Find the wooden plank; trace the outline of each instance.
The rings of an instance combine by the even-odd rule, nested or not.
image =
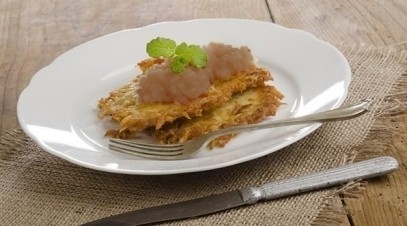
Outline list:
[[[398,43],[407,40],[407,5],[404,0],[372,1],[367,1],[359,0],[355,1],[345,0],[332,1],[318,0],[283,1],[275,0],[267,0],[272,16],[276,23],[289,27],[302,29],[308,31],[316,36],[329,42],[336,43],[345,42],[355,44],[369,44],[378,46],[388,44]]]
[[[163,21],[186,20],[199,18],[218,17],[244,18],[271,21],[266,2],[254,0],[234,0],[206,1],[194,0],[188,1],[180,0],[174,1],[170,0],[126,1],[101,0],[97,1],[55,1],[43,0],[35,1],[15,0],[1,2],[0,7],[0,115],[0,136],[3,131],[12,129],[18,126],[16,114],[16,104],[20,93],[26,86],[34,73],[54,60],[58,55],[79,44],[94,38],[119,30],[139,27],[154,23]]]
[[[395,130],[400,132],[391,139],[394,145],[385,150],[383,154],[392,156],[398,159],[400,166],[399,170],[385,177],[369,180],[367,188],[363,193],[363,197],[360,199],[346,199],[345,202],[346,208],[349,212],[349,216],[354,225],[407,225],[407,155],[407,123],[396,123],[393,121],[403,122],[407,122],[407,114],[394,116],[385,123]]]
[[[380,46],[407,41],[407,2],[403,0],[373,1],[349,1],[345,0],[331,1],[317,0],[289,1],[267,0],[273,20],[277,23],[289,27],[303,29],[326,41],[333,43],[362,44]],[[392,119],[398,122],[397,127],[389,120],[384,124],[399,131],[398,135],[393,137],[391,142],[394,146],[384,150],[383,155],[395,156],[401,165],[400,170],[389,176],[370,181],[361,199],[346,199],[344,203],[348,212],[349,221],[344,224],[377,226],[386,225],[407,225],[407,210],[406,206],[407,196],[407,147],[405,142],[407,138],[407,116],[405,113]]]

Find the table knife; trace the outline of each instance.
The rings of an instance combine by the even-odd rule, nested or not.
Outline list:
[[[258,187],[248,187],[220,194],[217,194],[191,200],[137,210],[116,215],[104,218],[84,224],[87,226],[121,226],[140,225],[174,220],[197,217],[232,208],[245,205],[253,204],[261,200],[268,200],[280,198],[305,192],[318,189],[329,187],[346,183],[350,181],[370,178],[387,174],[396,170],[399,165],[396,159],[392,157],[378,157],[372,159],[342,166],[323,171],[265,184]]]

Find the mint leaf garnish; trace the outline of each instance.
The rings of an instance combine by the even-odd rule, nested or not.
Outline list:
[[[171,68],[173,72],[177,74],[183,72],[185,67],[187,63],[185,59],[183,57],[179,56],[175,56],[172,60],[171,64]]]
[[[190,55],[192,59],[189,62],[189,64],[198,68],[202,68],[202,67],[206,66],[207,62],[207,54],[202,48],[197,45],[189,45]]]
[[[150,56],[155,58],[160,57],[172,57],[174,54],[176,47],[176,42],[172,40],[171,39],[158,37],[159,38],[154,39],[147,44],[147,52]]]
[[[186,65],[190,65],[199,68],[203,68],[207,63],[207,53],[200,46],[196,45],[189,45],[184,42],[176,46],[176,42],[170,39],[166,38],[159,37],[154,39],[147,44],[147,52],[150,57],[159,58],[157,57],[171,58],[171,68],[174,73],[179,73],[183,72]]]
[[[189,46],[184,42],[182,43],[176,47],[175,52],[175,54],[184,58],[186,62],[190,62],[192,59],[191,51]]]

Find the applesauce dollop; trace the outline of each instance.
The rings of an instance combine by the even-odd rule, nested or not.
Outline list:
[[[139,84],[138,97],[140,103],[151,102],[169,103],[174,102],[185,104],[198,98],[207,95],[212,84],[218,80],[228,80],[233,76],[254,66],[254,59],[249,48],[245,46],[238,48],[220,43],[213,43],[213,42],[204,47],[208,57],[207,65],[202,68],[198,68],[190,66],[186,66],[183,72],[176,74],[172,72],[170,59],[165,59],[162,63],[154,65],[147,69],[144,74],[139,77]]]

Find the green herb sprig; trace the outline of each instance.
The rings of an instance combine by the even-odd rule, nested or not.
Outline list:
[[[196,45],[189,45],[183,42],[177,46],[176,42],[168,38],[158,37],[149,42],[147,45],[147,52],[150,57],[157,58],[162,57],[171,59],[171,70],[177,74],[183,72],[185,68],[185,66],[190,65],[198,68],[202,68],[206,66],[207,62],[207,54],[200,46]]]

